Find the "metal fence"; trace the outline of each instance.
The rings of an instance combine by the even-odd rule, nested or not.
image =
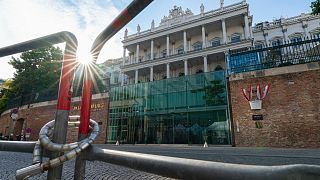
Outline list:
[[[274,46],[268,46],[258,45],[255,47],[238,51],[230,51],[227,57],[227,61],[229,69],[229,73],[238,73],[258,70],[278,67],[287,66],[298,64],[302,64],[311,62],[320,61],[320,36],[314,36],[310,38],[308,37],[303,39],[288,41],[283,42],[279,41],[274,42]]]

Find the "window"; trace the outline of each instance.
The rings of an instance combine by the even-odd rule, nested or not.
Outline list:
[[[161,53],[162,57],[166,57],[167,55],[167,49],[164,49]]]
[[[294,42],[292,43],[297,42],[298,42],[302,41],[302,37],[300,36],[301,37],[297,36],[295,37],[290,38],[291,42]]]
[[[293,43],[302,41],[302,39],[303,33],[295,33],[291,35],[290,34],[289,38],[292,44]]]
[[[184,50],[183,46],[179,46],[177,49],[177,54],[183,54],[184,52]]]
[[[193,50],[197,51],[202,49],[202,42],[201,41],[197,41],[197,42],[193,44]]]
[[[257,49],[262,49],[263,48],[263,44],[256,44],[255,47]]]
[[[217,67],[216,65],[215,71],[223,70],[223,69],[219,64]]]
[[[216,47],[221,45],[221,42],[219,38],[216,38],[211,41],[211,45],[212,47]]]
[[[235,33],[235,35],[234,33],[231,37],[231,43],[241,42],[239,41],[241,41],[241,37],[240,34]]]
[[[275,39],[271,42],[272,46],[278,46],[283,44],[282,41],[282,39]]]

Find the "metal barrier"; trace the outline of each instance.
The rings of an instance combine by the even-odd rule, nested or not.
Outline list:
[[[320,61],[320,36],[312,36],[311,38],[307,37],[298,41],[286,41],[283,43],[279,41],[273,46],[267,47],[262,46],[258,46],[240,51],[235,50],[228,53],[228,65],[230,73],[238,73],[258,70],[292,65]]]
[[[300,164],[292,165],[270,166],[265,166],[245,165],[225,163],[179,158],[164,156],[145,154],[103,149],[100,148],[95,145],[92,145],[85,154],[88,154],[83,158],[90,161],[96,160],[119,165],[135,169],[168,177],[180,179],[199,179],[204,180],[208,179],[231,180],[236,180],[240,179],[249,180],[282,180],[286,179],[303,180],[305,179],[312,180],[320,179],[320,166],[314,165],[304,165]],[[4,150],[9,151],[31,153],[36,142],[30,142],[0,141],[0,151]]]

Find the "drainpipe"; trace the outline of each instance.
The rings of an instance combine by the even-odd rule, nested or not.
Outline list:
[[[229,78],[231,70],[230,63],[230,50],[227,50],[226,54],[224,55],[226,56],[225,58],[226,68],[227,66],[225,74],[226,78],[227,101],[228,104],[227,109],[227,115],[230,123],[229,127],[231,136],[230,137],[229,139],[231,142],[232,147],[235,147],[235,142],[234,127],[235,127],[233,122],[232,111],[232,106],[230,96],[230,82]]]

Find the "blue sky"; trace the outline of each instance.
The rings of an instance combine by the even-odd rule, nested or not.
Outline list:
[[[2,47],[60,31],[67,30],[75,33],[80,44],[79,51],[80,54],[89,49],[94,39],[112,20],[121,11],[132,1],[130,0],[92,0],[88,1],[72,0],[30,0],[26,1],[16,0],[0,0],[0,47]],[[169,10],[175,5],[180,6],[184,9],[189,8],[195,14],[199,13],[201,2],[205,7],[205,11],[216,9],[219,7],[219,0],[155,0],[148,7],[125,27],[129,29],[129,34],[135,33],[137,24],[140,24],[142,31],[150,28],[150,23],[154,18],[156,27],[164,15],[168,15]],[[312,0],[246,0],[249,5],[250,14],[253,15],[253,24],[263,21],[271,21],[276,18],[296,16],[304,12],[310,12],[310,5]],[[105,45],[97,62],[102,62],[107,59],[121,57],[122,55],[122,46],[121,41],[123,36],[124,28]],[[10,57],[0,58],[0,78],[8,78],[13,77],[14,70],[8,64]],[[235,0],[225,0],[225,5],[229,5],[241,1]]]

